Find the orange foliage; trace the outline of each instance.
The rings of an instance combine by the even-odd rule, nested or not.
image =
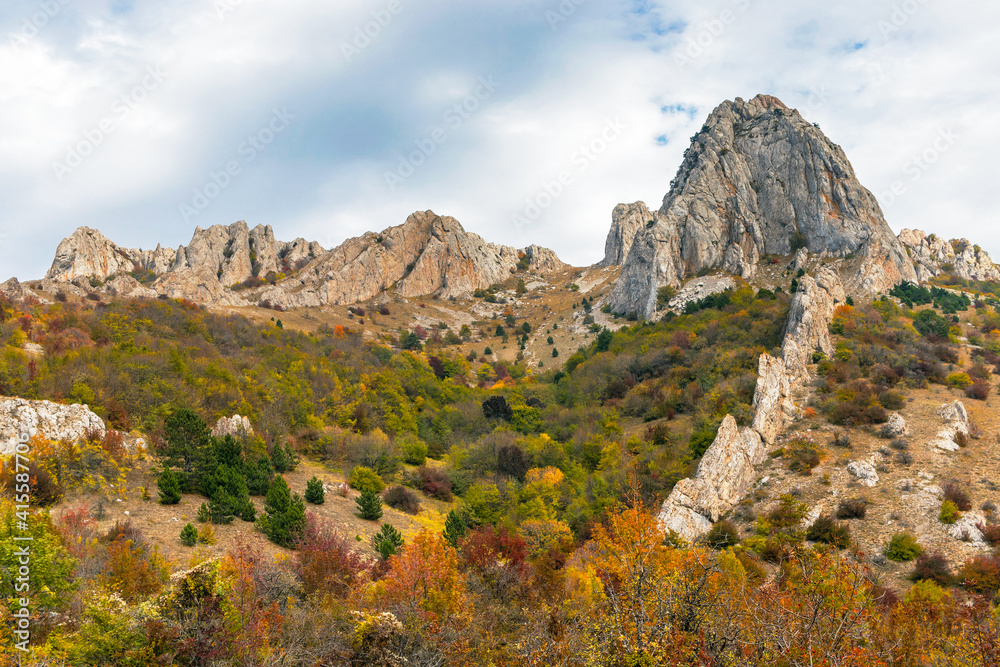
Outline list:
[[[392,557],[389,562],[390,571],[384,582],[384,596],[387,601],[399,604],[415,603],[423,611],[442,617],[460,613],[464,609],[466,596],[464,576],[459,572],[458,552],[446,543],[442,535],[425,529],[406,545],[401,553]]]

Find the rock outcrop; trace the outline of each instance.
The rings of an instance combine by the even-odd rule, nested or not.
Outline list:
[[[918,230],[903,229],[898,238],[907,250],[916,268],[917,278],[921,281],[925,281],[944,273],[949,273],[966,280],[991,281],[1000,281],[1000,269],[984,250],[965,239],[947,241],[932,234],[928,236],[925,232]]]
[[[14,452],[18,443],[27,440],[39,434],[50,440],[64,440],[75,442],[92,432],[103,437],[106,433],[106,428],[102,419],[91,411],[87,406],[78,404],[66,405],[51,402],[0,397],[0,453],[7,454]]]
[[[219,419],[210,432],[213,437],[221,438],[227,435],[235,437],[240,437],[246,435],[252,435],[254,432],[250,422],[249,418],[237,414],[229,418],[223,417]]]
[[[0,294],[4,295],[13,302],[21,302],[30,295],[27,289],[15,278],[11,278],[0,284]]]
[[[115,274],[127,273],[135,270],[140,258],[138,251],[121,248],[112,242],[99,231],[86,227],[80,227],[58,245],[53,263],[46,274],[46,278],[57,281],[70,282],[77,278],[93,278],[102,281]]]
[[[943,452],[957,452],[960,448],[959,440],[968,438],[970,421],[966,407],[961,401],[957,400],[942,406],[938,409],[937,414],[946,423],[930,443],[931,447]]]
[[[766,460],[767,450],[759,434],[751,429],[739,430],[735,419],[728,415],[722,422],[715,440],[703,457],[693,478],[681,480],[674,488],[663,508],[659,517],[662,526],[690,540],[705,532],[744,497],[755,478],[755,466]]]
[[[860,258],[859,278],[851,284],[872,293],[891,283],[917,279],[912,263],[886,223],[874,195],[860,185],[844,152],[817,128],[773,97],[759,96],[750,101],[725,102],[715,110],[695,137],[653,223],[638,231],[623,266],[622,275],[608,300],[614,311],[650,317],[656,309],[656,290],[665,285],[679,286],[686,277],[705,269],[721,268],[750,280],[762,255],[790,255],[802,248],[816,255]]]
[[[818,351],[831,358],[835,350],[830,338],[829,329],[836,305],[846,303],[846,294],[836,270],[824,266],[818,273],[816,278],[805,276],[800,280],[798,290],[793,299],[787,321],[782,356],[792,382],[804,383],[809,377],[806,366],[811,363],[813,353]]]
[[[790,408],[789,404],[790,386],[784,360],[763,353],[759,360],[758,377],[753,404],[754,410],[753,428],[768,445],[773,444],[785,426]]]
[[[615,207],[612,216],[612,225],[606,240],[604,258],[598,266],[618,266],[624,264],[632,245],[634,239],[638,232],[648,226],[655,224],[655,213],[651,213],[644,202],[638,202],[631,204],[620,204]]]

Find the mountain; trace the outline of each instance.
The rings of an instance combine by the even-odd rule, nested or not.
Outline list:
[[[88,287],[91,282],[113,284],[106,291],[120,295],[164,295],[212,305],[246,305],[264,303],[288,308],[332,304],[350,304],[373,298],[390,289],[403,296],[439,295],[445,297],[467,294],[505,280],[521,266],[539,274],[567,268],[551,250],[534,246],[519,250],[486,242],[480,236],[466,231],[457,220],[428,211],[412,214],[404,224],[348,240],[331,251],[300,238],[288,243],[276,240],[271,226],[248,227],[245,221],[196,229],[189,245],[172,249],[159,247],[146,251],[120,247],[95,230],[83,226],[60,243],[46,280]],[[140,277],[148,285],[145,289],[125,274]]]
[[[855,260],[845,280],[855,292],[878,292],[905,280],[916,280],[916,272],[901,243],[891,231],[874,196],[860,184],[843,150],[795,111],[773,96],[759,95],[748,102],[739,98],[717,106],[694,139],[660,209],[648,217],[638,204],[624,209],[609,234],[609,250],[629,247],[620,279],[608,301],[615,312],[652,316],[656,309],[657,290],[665,286],[680,287],[687,278],[708,270],[721,270],[752,280],[757,273],[758,263],[764,255],[789,255],[804,247],[811,254]],[[637,216],[648,220],[642,227],[633,223]]]

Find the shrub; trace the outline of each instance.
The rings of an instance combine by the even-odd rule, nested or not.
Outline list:
[[[468,531],[468,527],[466,522],[462,516],[452,509],[446,518],[443,536],[446,542],[455,549],[458,545],[460,540],[465,537]]]
[[[397,438],[396,443],[402,452],[404,460],[407,464],[419,466],[424,465],[426,461],[429,449],[427,444],[412,434],[408,433]]]
[[[843,499],[839,504],[836,513],[836,518],[843,520],[846,519],[865,519],[868,505],[867,499],[863,498]]]
[[[216,542],[216,537],[212,523],[204,523],[197,533],[197,541],[202,544],[209,545],[214,545]]]
[[[383,494],[383,501],[389,506],[409,514],[418,514],[420,510],[420,503],[417,495],[410,490],[402,486],[397,485],[387,488]]]
[[[960,570],[957,578],[963,586],[975,592],[987,595],[995,594],[1000,588],[1000,557],[992,555],[990,556],[977,556],[967,561]]]
[[[708,533],[702,538],[705,545],[713,549],[721,550],[738,544],[740,540],[738,529],[731,521],[725,520],[721,520],[714,525]]]
[[[808,513],[807,505],[797,502],[792,495],[788,494],[780,495],[779,504],[768,514],[767,519],[771,525],[780,528],[788,528],[797,526]]]
[[[972,503],[967,493],[962,488],[957,481],[952,480],[946,483],[942,488],[944,499],[954,503],[958,511],[969,511],[972,507]]]
[[[962,389],[973,384],[972,380],[968,374],[963,372],[957,372],[947,375],[946,382],[950,387]]]
[[[950,566],[946,557],[939,553],[926,554],[926,553],[917,557],[914,566],[914,570],[910,577],[913,581],[933,581],[942,586],[949,586],[952,582],[952,576]]]
[[[358,578],[368,568],[365,559],[351,548],[350,543],[335,530],[332,523],[319,518],[315,514],[309,513],[306,519],[306,524],[296,545],[298,553],[296,558],[295,571],[302,583],[304,594],[309,595],[319,592],[325,592],[341,598],[345,598]]]
[[[914,459],[913,455],[907,452],[898,452],[896,456],[896,461],[903,465],[911,465]]]
[[[420,487],[423,492],[429,496],[447,502],[451,502],[453,497],[452,492],[452,484],[451,480],[445,472],[437,469],[424,466],[418,470],[420,477]]]
[[[490,397],[482,402],[483,415],[488,419],[501,419],[505,421],[510,421],[513,416],[513,410],[509,405],[505,397],[500,395]]]
[[[939,519],[943,524],[954,524],[961,516],[957,506],[955,503],[949,500],[945,500],[942,505],[940,512]]]
[[[832,443],[835,446],[846,448],[851,448],[851,441],[850,437],[848,433],[841,431],[839,431],[833,434]]]
[[[187,546],[193,546],[196,544],[198,536],[198,530],[189,522],[182,530],[180,534],[180,538],[183,544]]]
[[[176,474],[169,468],[165,468],[158,478],[159,502],[165,505],[173,505],[179,503],[181,496],[180,482]]]
[[[804,475],[810,475],[813,468],[819,465],[821,461],[821,453],[818,447],[813,443],[803,440],[799,440],[790,444],[786,451],[786,456],[788,463],[789,470],[800,473]]]
[[[905,562],[913,560],[923,553],[923,549],[918,543],[915,536],[907,532],[895,534],[891,539],[885,553],[886,558],[899,562]]]
[[[830,544],[841,549],[846,548],[850,543],[850,530],[846,523],[839,524],[831,517],[827,515],[820,515],[812,525],[807,530],[806,537],[808,540]]]
[[[985,541],[991,546],[995,547],[1000,546],[1000,524],[985,524],[979,523],[976,527],[982,534]]]
[[[318,505],[324,504],[325,500],[325,491],[321,480],[314,476],[307,483],[304,498],[306,502]]]
[[[387,560],[398,552],[403,547],[404,541],[398,530],[390,524],[384,522],[379,532],[374,535],[372,539],[372,545],[379,553],[383,560]]]
[[[991,384],[987,381],[983,380],[977,380],[965,388],[966,396],[971,399],[984,401],[988,399],[992,388]]]
[[[378,494],[385,488],[385,484],[381,477],[374,471],[369,468],[362,466],[357,466],[351,472],[349,481],[349,485],[354,489],[363,493],[368,491]]]

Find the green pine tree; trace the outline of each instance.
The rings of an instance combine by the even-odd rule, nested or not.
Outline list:
[[[446,519],[443,537],[450,546],[457,548],[459,541],[464,537],[468,530],[466,522],[463,519],[456,511],[451,510]]]
[[[168,418],[164,425],[165,437],[167,444],[165,465],[180,468],[183,472],[182,482],[188,491],[200,489],[200,477],[206,462],[212,458],[212,437],[206,424],[193,410],[181,408]]]
[[[248,489],[248,493],[252,496],[265,496],[271,485],[271,482],[274,476],[274,471],[270,459],[263,454],[256,463],[249,461],[245,461],[243,465],[244,475]]]
[[[305,526],[305,507],[302,498],[297,494],[292,495],[287,483],[282,476],[277,476],[275,480],[267,494],[265,501],[265,514],[258,519],[258,527],[274,542],[282,546],[293,547],[300,536]]]
[[[363,519],[373,521],[381,519],[383,512],[381,498],[378,493],[369,489],[362,492],[356,501],[359,511],[359,516]]]
[[[274,444],[271,455],[271,463],[275,471],[279,474],[283,474],[291,469],[286,448],[279,444]]]
[[[397,529],[390,524],[384,522],[380,531],[373,536],[372,541],[373,546],[380,554],[383,560],[387,560],[401,549],[404,543],[402,536]]]
[[[183,544],[187,546],[194,546],[197,541],[198,535],[197,529],[189,522],[182,530],[180,534],[180,538]]]
[[[200,506],[197,515],[197,521],[201,523],[206,523],[210,521],[211,517],[207,503],[203,502]]]
[[[324,504],[325,500],[325,492],[321,480],[314,476],[307,483],[307,484],[304,496],[306,502],[318,505]]]
[[[159,503],[166,505],[173,505],[179,503],[181,496],[180,482],[176,474],[169,468],[165,468],[158,478],[159,498]]]

